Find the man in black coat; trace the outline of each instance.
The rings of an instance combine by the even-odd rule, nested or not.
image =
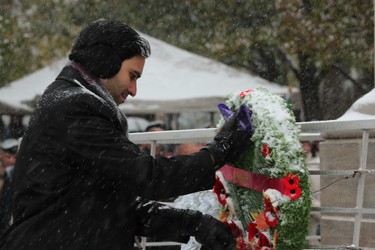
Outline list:
[[[10,229],[1,237],[0,249],[132,249],[135,235],[150,236],[159,236],[167,240],[191,235],[196,237],[202,244],[214,249],[230,249],[234,247],[233,236],[224,224],[208,216],[195,211],[174,209],[149,200],[158,200],[212,188],[215,177],[215,171],[227,162],[234,162],[251,145],[250,134],[240,129],[235,117],[229,120],[211,142],[200,151],[191,155],[183,155],[170,158],[156,158],[143,154],[137,145],[129,141],[126,116],[116,106],[124,102],[128,95],[135,96],[137,79],[141,76],[145,60],[150,54],[149,43],[135,31],[119,21],[98,20],[81,31],[69,57],[71,61],[61,72],[53,83],[46,89],[38,106],[31,117],[29,125],[21,143],[14,172],[14,195],[13,210],[14,222]]]

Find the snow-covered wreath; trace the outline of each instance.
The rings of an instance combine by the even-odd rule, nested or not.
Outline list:
[[[309,178],[304,152],[300,142],[300,127],[295,123],[295,118],[283,98],[276,94],[271,93],[263,88],[257,88],[253,90],[247,90],[231,94],[225,104],[218,105],[223,115],[217,126],[219,129],[223,125],[228,112],[239,112],[245,105],[251,112],[251,126],[254,132],[252,138],[254,144],[252,148],[248,150],[242,158],[231,166],[227,165],[217,172],[216,182],[214,187],[220,206],[220,219],[229,225],[237,238],[237,249],[245,250],[250,249],[303,249],[306,245],[306,237],[308,232],[311,201]]]

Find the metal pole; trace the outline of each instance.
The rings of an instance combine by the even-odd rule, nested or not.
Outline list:
[[[358,213],[355,216],[354,226],[353,239],[353,245],[357,247],[359,247],[360,237],[361,226],[363,214],[364,191],[365,189],[365,174],[361,174],[360,173],[358,182],[357,191],[356,208],[358,209]],[[361,171],[365,171],[367,167],[368,146],[369,140],[369,130],[363,130],[362,140],[361,147],[360,163],[359,170]]]
[[[150,153],[151,156],[155,157],[156,153],[157,141],[155,140],[151,142],[151,146]]]

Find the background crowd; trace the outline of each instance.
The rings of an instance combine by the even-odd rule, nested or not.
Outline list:
[[[0,117],[0,235],[12,222],[11,210],[12,208],[12,181],[13,171],[16,160],[17,153],[20,139],[25,131],[26,127],[23,123],[23,116],[17,115],[13,115],[10,117],[10,121],[8,125],[3,121],[2,117]]]

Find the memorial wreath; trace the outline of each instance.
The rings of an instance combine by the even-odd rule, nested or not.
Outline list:
[[[295,117],[285,101],[281,96],[271,93],[262,87],[256,89],[237,92],[230,95],[225,104],[218,104],[222,116],[216,128],[220,129],[231,114],[236,114],[242,128],[253,132],[252,139],[253,145],[240,160],[230,165],[226,165],[217,172],[214,190],[220,204],[220,220],[228,224],[237,238],[237,249],[245,250],[250,249],[303,249],[306,245],[306,238],[309,227],[311,200],[309,176],[305,160],[305,154],[300,142],[300,127],[296,124]]]

